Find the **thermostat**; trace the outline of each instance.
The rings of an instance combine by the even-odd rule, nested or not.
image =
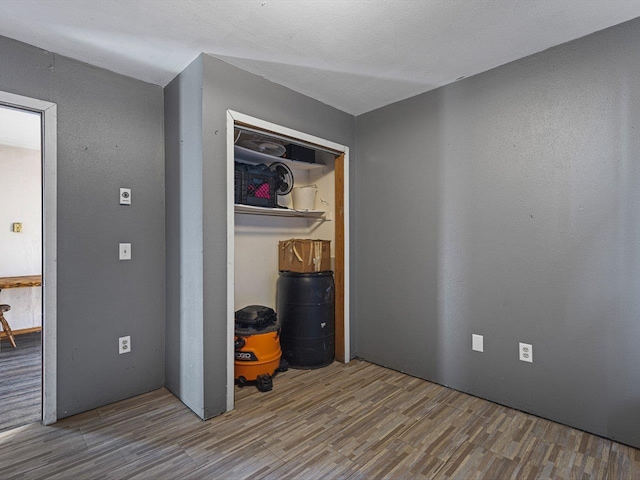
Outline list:
[[[120,188],[120,205],[131,205],[131,189],[129,188]]]

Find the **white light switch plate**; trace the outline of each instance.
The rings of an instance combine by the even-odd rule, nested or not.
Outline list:
[[[120,205],[131,205],[131,189],[129,188],[120,188]]]
[[[483,352],[483,336],[481,335],[476,334],[472,334],[472,350],[480,352]]]
[[[119,246],[119,259],[122,260],[131,260],[131,243],[120,243]]]

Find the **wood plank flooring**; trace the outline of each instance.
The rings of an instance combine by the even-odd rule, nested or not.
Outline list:
[[[1,339],[0,360],[0,430],[4,430],[41,420],[41,331],[15,336],[17,348],[13,348],[7,339]]]
[[[289,370],[274,379],[274,391],[262,394],[252,387],[236,390],[236,410],[203,423],[167,391],[163,389],[71,417],[49,427],[33,424],[0,433],[0,478],[9,479],[289,479],[335,478],[356,480],[377,478],[418,479],[609,479],[640,479],[640,451],[620,444],[361,361],[353,361],[347,365],[336,363],[324,369],[311,371]]]

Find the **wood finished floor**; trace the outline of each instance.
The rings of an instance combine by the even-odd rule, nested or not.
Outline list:
[[[353,361],[347,365],[335,363],[327,368],[313,371],[288,371],[275,378],[273,392],[261,393],[251,386],[236,390],[236,410],[203,423],[167,391],[163,389],[68,418],[48,428],[36,423],[0,433],[0,477],[4,479],[251,479],[321,478],[360,479],[380,478],[419,479],[640,479],[640,451],[620,444],[361,361]]]
[[[8,339],[1,339],[0,360],[0,430],[4,430],[18,426],[38,421],[41,417],[41,332],[35,332],[15,336],[17,348],[13,348]]]

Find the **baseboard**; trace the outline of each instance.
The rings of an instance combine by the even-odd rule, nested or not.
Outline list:
[[[33,328],[29,328],[17,330],[12,330],[13,335],[16,336],[23,334],[25,334],[42,331],[42,327],[31,327]],[[3,338],[7,338],[7,334],[3,331],[1,332],[0,333],[0,339]]]

